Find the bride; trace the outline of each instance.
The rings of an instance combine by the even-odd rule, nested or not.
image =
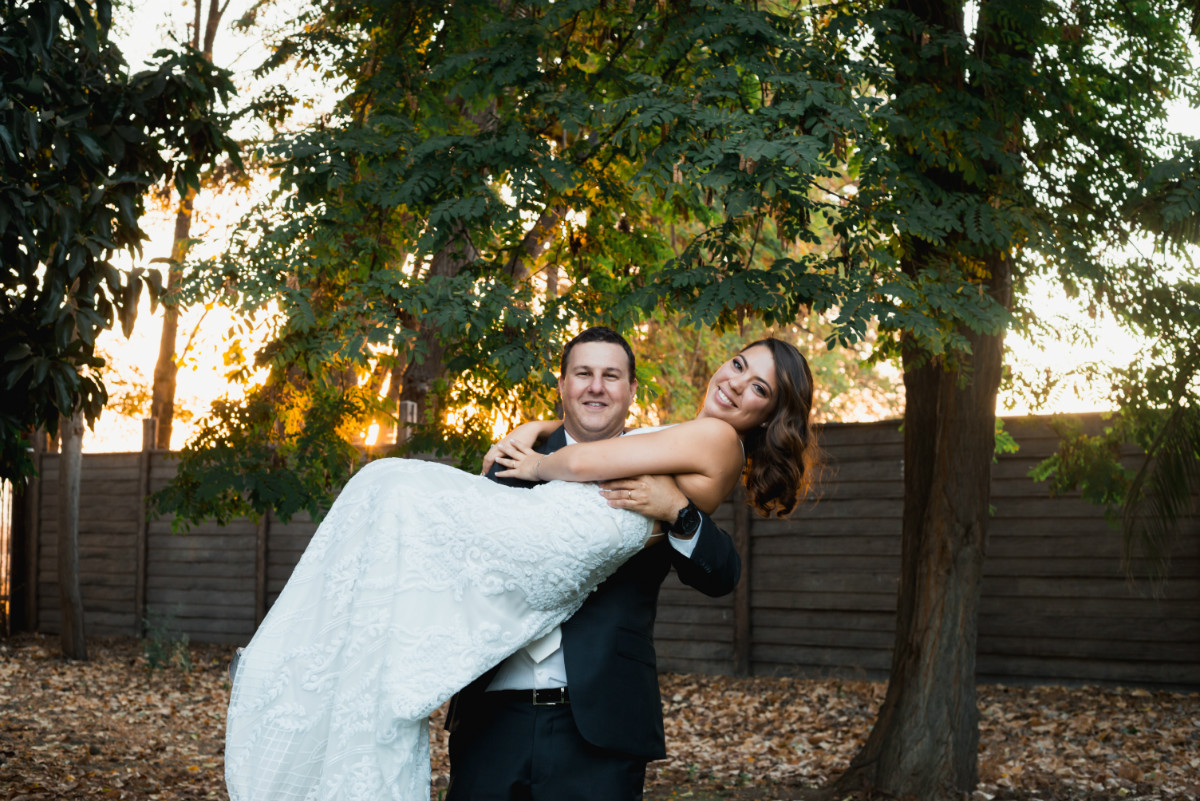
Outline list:
[[[434,463],[384,458],[366,466],[348,482],[305,550],[285,588],[240,658],[229,705],[225,757],[230,801],[391,799],[425,801],[429,798],[428,716],[454,694],[494,665],[568,619],[597,585],[643,547],[660,547],[653,520],[611,506],[591,482],[648,474],[674,474],[680,489],[698,507],[710,513],[725,499],[739,477],[744,477],[749,501],[762,512],[788,514],[807,490],[812,379],[804,358],[789,344],[771,338],[748,345],[713,373],[701,410],[692,421],[631,436],[575,444],[545,456],[532,449],[533,442],[559,423],[525,423],[489,454],[501,468],[500,477],[545,483],[526,491]]]

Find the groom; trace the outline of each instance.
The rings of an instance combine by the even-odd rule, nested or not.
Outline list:
[[[461,691],[450,703],[446,726],[450,731],[451,776],[446,801],[479,801],[483,799],[541,801],[615,801],[642,798],[646,763],[666,756],[653,636],[658,590],[672,565],[683,582],[712,597],[731,593],[740,575],[740,560],[730,537],[688,501],[671,477],[643,476],[605,484],[610,503],[670,523],[677,533],[635,555],[591,594],[577,613],[549,635],[529,645]],[[636,388],[634,354],[625,339],[609,328],[593,327],[572,339],[563,351],[558,384],[565,424],[536,448],[546,454],[573,442],[598,440],[621,435]],[[533,486],[524,481],[494,478],[495,465],[488,475],[500,483]]]

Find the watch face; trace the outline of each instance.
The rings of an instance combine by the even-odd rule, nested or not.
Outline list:
[[[690,532],[698,526],[700,519],[699,510],[690,502],[687,507],[680,511],[673,529],[681,534],[685,534]]]

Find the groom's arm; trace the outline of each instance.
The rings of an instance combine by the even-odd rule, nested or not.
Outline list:
[[[718,526],[707,513],[699,512],[699,524],[690,530],[669,536],[673,564],[682,582],[710,596],[717,597],[732,592],[740,577],[741,562],[731,536]],[[690,501],[678,487],[672,476],[645,476],[602,483],[611,506],[628,509],[658,520],[674,521],[679,511]],[[618,497],[622,492],[609,492],[607,488],[627,486],[636,483],[636,501]]]
[[[700,512],[701,522],[694,535],[695,545],[689,556],[685,556],[676,548],[676,557],[672,560],[677,573],[683,583],[713,597],[723,596],[733,591],[740,577],[741,561],[731,536],[717,525],[708,514]],[[676,546],[676,539],[672,537],[671,545]]]

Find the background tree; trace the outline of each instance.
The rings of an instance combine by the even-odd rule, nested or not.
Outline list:
[[[975,633],[987,528],[996,395],[1001,378],[1005,329],[1035,323],[1022,290],[1037,276],[1055,277],[1072,295],[1113,308],[1126,321],[1152,296],[1194,294],[1195,272],[1173,275],[1161,259],[1121,258],[1121,252],[1147,220],[1127,212],[1153,192],[1139,181],[1184,146],[1164,133],[1165,99],[1177,91],[1194,100],[1198,82],[1189,67],[1187,33],[1174,4],[1059,3],[999,0],[978,3],[970,28],[963,3],[915,0],[885,4],[846,23],[867,28],[867,55],[888,77],[879,87],[889,100],[877,118],[879,136],[858,143],[862,167],[854,202],[869,207],[879,235],[862,265],[873,273],[858,285],[880,318],[884,349],[902,360],[905,386],[905,502],[896,635],[887,696],[866,744],[833,790],[867,787],[922,798],[953,798],[970,791],[977,781],[978,710],[975,701]],[[1195,381],[1186,391],[1195,405]]]
[[[4,275],[0,332],[0,478],[16,481],[33,471],[27,451],[29,433],[38,428],[54,434],[66,420],[64,467],[76,464],[83,418],[93,422],[107,399],[95,351],[95,334],[119,321],[127,334],[132,327],[142,286],[147,284],[156,298],[161,282],[156,273],[137,270],[124,274],[109,260],[118,249],[136,250],[144,236],[138,225],[146,186],[166,177],[182,188],[195,184],[198,165],[179,154],[218,153],[230,146],[213,106],[232,90],[227,78],[190,51],[167,55],[156,68],[128,77],[120,54],[108,41],[112,6],[106,1],[2,0],[0,39],[0,159],[0,246]],[[59,575],[64,594],[63,645],[67,657],[85,658],[77,575]],[[59,532],[60,566],[70,573],[75,560],[77,512],[63,508],[65,527]],[[64,474],[63,486],[77,486],[77,480]]]
[[[180,308],[176,298],[190,241],[195,199],[199,188],[199,184],[189,187],[178,197],[165,293],[161,299],[163,306],[163,322],[157,361],[154,369],[150,413],[157,423],[155,447],[165,450],[170,448],[175,412],[176,381],[178,366],[176,346]],[[212,64],[214,43],[230,1],[209,0],[206,11],[204,0],[192,0],[194,17],[190,27],[189,46]],[[204,145],[201,141],[196,148],[201,166],[210,160],[204,150]],[[207,172],[207,180],[211,182],[218,172],[229,172],[215,169]],[[168,196],[172,196],[171,186],[164,188]]]

